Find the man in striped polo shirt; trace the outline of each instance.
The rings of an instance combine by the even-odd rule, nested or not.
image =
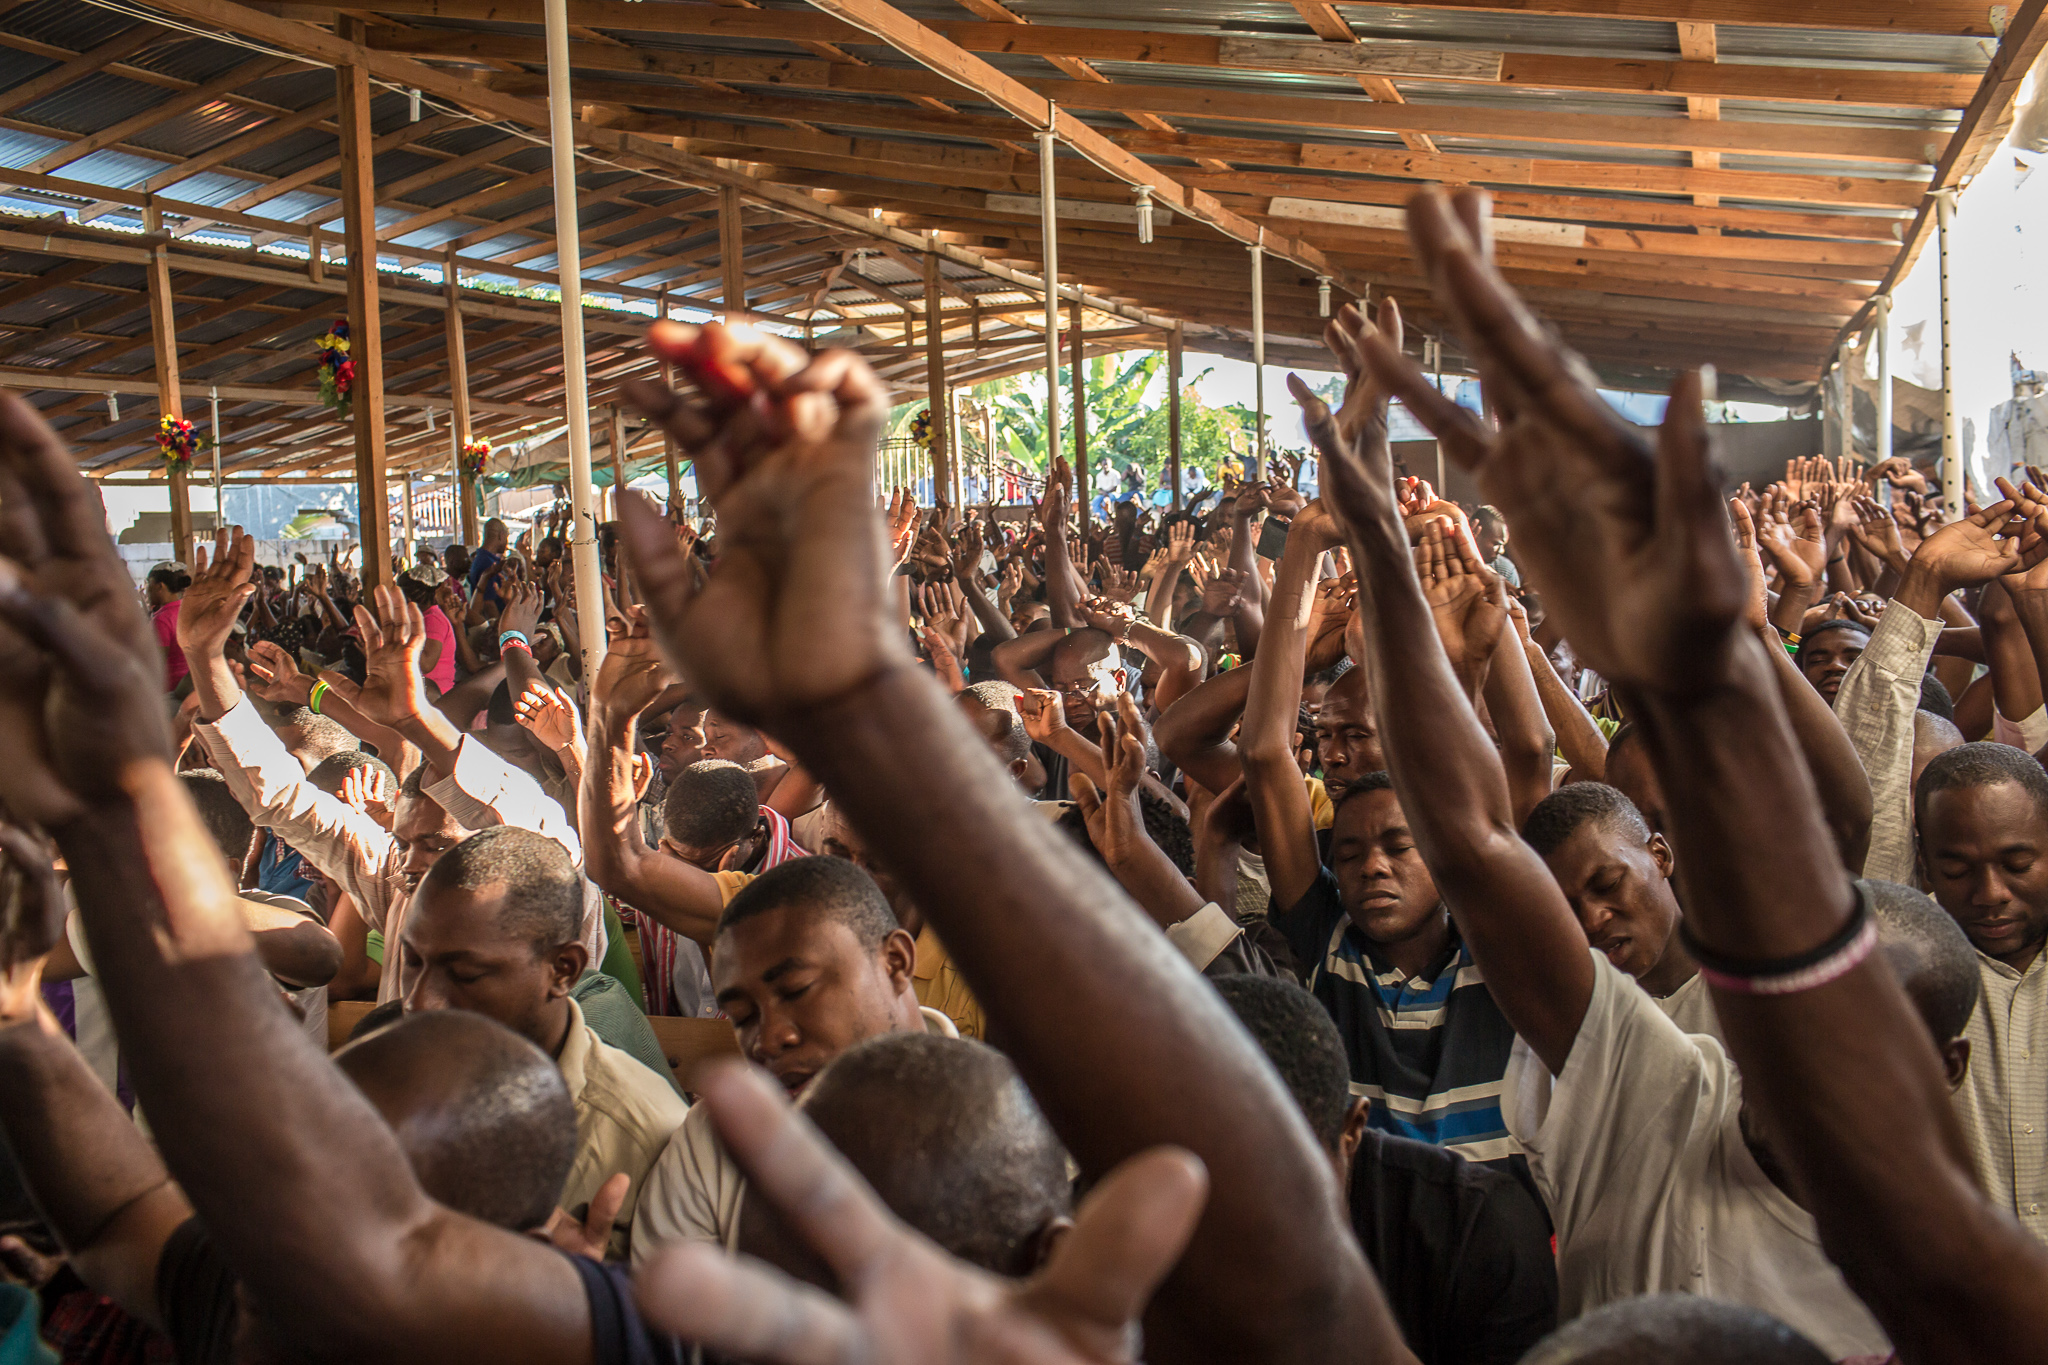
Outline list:
[[[1343,538],[1321,502],[1312,502],[1293,518],[1250,682],[1239,745],[1273,899],[1272,924],[1287,936],[1308,986],[1333,1017],[1346,1046],[1354,1093],[1371,1098],[1370,1125],[1394,1134],[1442,1145],[1471,1160],[1504,1166],[1518,1150],[1501,1117],[1500,1096],[1514,1037],[1462,943],[1408,829],[1408,821],[1385,773],[1369,773],[1347,786],[1335,808],[1326,863],[1322,855],[1293,745],[1319,558]]]

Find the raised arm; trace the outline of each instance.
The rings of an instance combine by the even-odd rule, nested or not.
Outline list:
[[[1238,746],[1233,734],[1244,711],[1253,671],[1242,666],[1211,677],[1178,699],[1159,716],[1154,733],[1162,752],[1184,773],[1210,790],[1218,792],[1243,775]]]
[[[253,952],[220,857],[168,760],[152,643],[96,501],[54,435],[25,402],[0,396],[0,498],[11,510],[0,530],[0,551],[27,576],[0,573],[0,649],[35,666],[40,683],[0,721],[10,762],[0,769],[0,793],[11,809],[52,829],[72,869],[74,888],[128,1070],[162,1156],[200,1216],[272,1343],[290,1355],[337,1352],[370,1358],[419,1353],[450,1359],[588,1360],[589,1314],[575,1270],[551,1249],[448,1212],[426,1199],[390,1129],[287,1014]]]
[[[1265,1063],[1211,992],[1113,882],[1028,808],[989,747],[919,668],[887,621],[881,528],[868,503],[874,453],[889,402],[859,357],[833,351],[813,362],[782,394],[796,438],[745,462],[699,459],[700,477],[719,506],[726,553],[704,589],[692,594],[654,508],[628,500],[625,529],[661,643],[719,708],[781,734],[929,916],[1043,1109],[1084,1172],[1097,1173],[1162,1140],[1182,1143],[1203,1159],[1215,1183],[1198,1229],[1146,1316],[1146,1353],[1155,1362],[1400,1360],[1408,1358],[1339,1210],[1327,1164]],[[1120,1039],[1115,1050],[1098,1046],[1106,1028]]]
[[[1499,433],[1443,403],[1408,359],[1375,345],[1370,360],[1509,518],[1531,577],[1582,659],[1634,699],[1669,806],[1667,818],[1685,888],[1686,925],[1705,956],[1726,964],[1709,985],[1745,1090],[1802,1200],[1819,1222],[1823,1245],[1909,1365],[2037,1357],[2048,1349],[2039,1300],[2048,1283],[2048,1250],[1991,1207],[1976,1186],[1941,1068],[1924,1026],[1882,953],[1833,951],[1859,900],[1837,858],[1758,639],[1742,623],[1746,587],[1723,514],[1696,375],[1680,377],[1654,448],[1603,404],[1586,369],[1531,316],[1491,266],[1478,237],[1485,197],[1424,192],[1410,207],[1411,229],[1445,312],[1460,324],[1496,402],[1517,419]],[[2020,551],[2005,504],[1985,509],[1965,536],[2008,570],[2039,560],[2048,544]],[[1797,980],[1795,968],[1819,961],[1831,968]],[[1726,989],[1763,978],[1769,991]]]
[[[708,948],[724,903],[715,876],[676,857],[645,845],[634,765],[635,722],[665,685],[665,670],[637,607],[621,631],[615,630],[595,680],[591,699],[590,740],[579,790],[579,820],[588,875],[597,885],[676,932]]]
[[[1523,841],[1501,763],[1449,661],[1441,617],[1425,594],[1395,492],[1382,389],[1368,378],[1355,382],[1342,414],[1333,414],[1297,380],[1293,386],[1319,454],[1326,500],[1345,528],[1359,574],[1359,614],[1365,633],[1366,665],[1388,767],[1410,832],[1503,1014],[1553,1074],[1562,1072],[1593,992],[1594,968],[1583,930],[1541,857]],[[1443,518],[1427,527],[1420,553],[1443,599],[1469,595],[1456,581],[1482,582],[1476,549]],[[1348,306],[1326,330],[1326,337],[1351,375],[1362,372],[1361,344],[1368,335],[1398,349],[1399,310],[1386,303],[1379,330]]]

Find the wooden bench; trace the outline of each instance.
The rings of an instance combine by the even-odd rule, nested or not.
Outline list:
[[[691,1090],[690,1079],[699,1063],[710,1058],[741,1055],[732,1023],[724,1019],[714,1019],[649,1016],[648,1021],[679,1085],[687,1091]]]

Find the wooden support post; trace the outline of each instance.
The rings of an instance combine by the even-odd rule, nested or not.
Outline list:
[[[1174,511],[1183,510],[1181,410],[1182,406],[1183,330],[1177,321],[1168,335],[1168,459],[1171,484],[1171,505]]]
[[[410,569],[416,561],[416,532],[413,499],[414,484],[412,475],[409,470],[402,475],[401,522],[403,542],[402,569]]]
[[[679,461],[676,443],[664,427],[663,436],[665,473],[668,490],[669,505],[674,512],[682,509]],[[673,388],[672,368],[665,356],[659,360],[660,381],[664,388]],[[668,317],[667,287],[663,286],[658,292],[656,317],[665,321]]]
[[[350,397],[353,416],[364,588],[392,581],[386,476],[387,458],[384,407],[380,298],[376,258],[377,241],[371,115],[372,94],[366,66],[343,64],[337,66],[337,120],[340,132],[340,172],[347,265],[347,291],[354,379]],[[367,47],[367,25],[360,19],[342,18],[337,34],[345,41]]]
[[[928,251],[924,257],[924,302],[927,361],[927,393],[932,439],[931,452],[934,500],[943,500],[956,509],[960,506],[957,463],[952,452],[953,437],[950,404],[946,382],[945,359],[941,321],[940,262],[937,253]]]
[[[315,282],[324,282],[326,277],[325,266],[325,245],[323,228],[316,224],[310,229],[308,237],[309,254],[308,269],[309,278]]]
[[[457,472],[455,498],[459,506],[450,530],[467,548],[476,549],[480,544],[475,482],[469,475],[461,451],[470,439],[471,419],[467,377],[465,334],[461,310],[457,256],[451,246],[446,252],[444,264],[445,329],[452,402],[451,425]]]
[[[723,281],[722,301],[727,323],[744,320],[746,309],[740,190],[734,186],[723,186],[720,191],[719,228],[720,261]]]
[[[1091,516],[1091,500],[1086,408],[1087,396],[1082,303],[1078,293],[1071,305],[1070,324],[1070,360],[1074,431],[1073,450],[1073,466],[1075,477],[1076,499],[1079,504],[1080,528],[1085,551]]]
[[[160,239],[163,232],[161,214],[154,206],[144,208],[145,231],[153,238],[148,269],[149,312],[160,416],[182,417],[182,394],[179,370],[174,304],[166,246]],[[188,475],[183,468],[171,468],[168,477],[173,559],[188,565],[192,562],[193,534]]]

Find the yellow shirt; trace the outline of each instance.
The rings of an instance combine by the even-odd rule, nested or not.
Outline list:
[[[985,1022],[982,1009],[931,927],[926,924],[917,939],[913,986],[921,1006],[936,1011],[950,1019],[962,1037],[978,1040],[985,1039]]]
[[[608,1250],[610,1259],[624,1259],[630,1250],[629,1233],[646,1176],[689,1110],[667,1079],[601,1038],[585,1023],[579,1004],[570,1000],[571,1022],[558,1064],[569,1091],[576,1120],[578,1147],[560,1201],[562,1207],[579,1212],[614,1173],[625,1172],[632,1180],[614,1225]]]
[[[1334,817],[1334,807],[1322,779],[1309,775],[1305,780],[1311,807],[1314,827],[1319,830],[1331,828]]]

